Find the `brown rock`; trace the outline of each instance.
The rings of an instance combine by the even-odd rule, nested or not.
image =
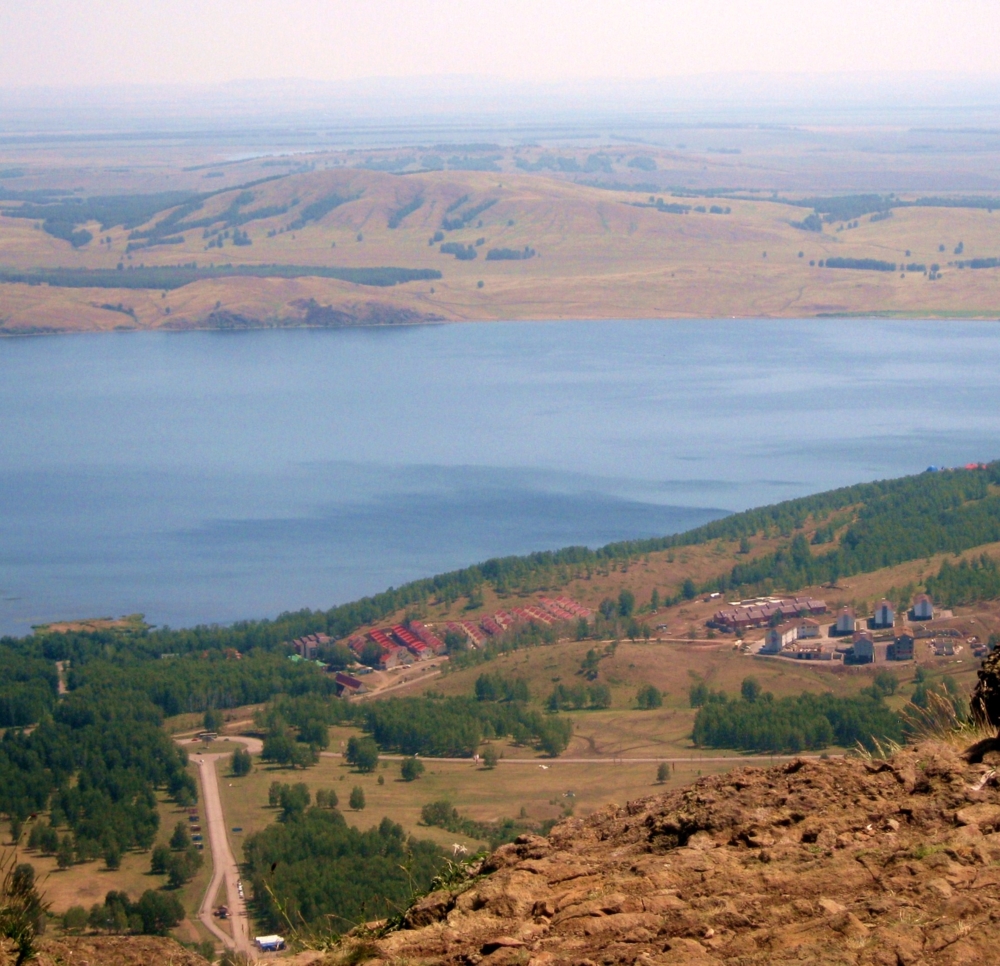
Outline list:
[[[447,915],[455,905],[455,898],[449,891],[441,890],[427,895],[420,899],[408,910],[404,917],[404,926],[409,929],[420,928],[445,919]]]
[[[982,772],[944,743],[927,742],[883,763],[856,759],[804,760],[769,769],[751,769],[703,778],[691,786],[561,823],[548,841],[530,837],[500,849],[483,865],[490,873],[451,901],[447,894],[426,897],[407,914],[407,928],[377,941],[381,966],[405,961],[443,966],[572,966],[589,962],[609,966],[765,966],[804,963],[820,966],[946,966],[1000,962],[1000,833],[1000,787],[992,783],[970,792]]]
[[[994,832],[1000,829],[1000,803],[991,803],[984,802],[970,805],[960,809],[956,812],[956,819],[960,825],[977,827],[981,832]]]

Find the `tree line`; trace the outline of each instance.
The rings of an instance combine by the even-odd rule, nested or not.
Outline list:
[[[883,690],[876,686],[852,697],[807,693],[778,699],[769,693],[763,693],[751,677],[744,681],[740,699],[731,699],[722,692],[692,691],[692,704],[699,706],[691,738],[697,746],[755,751],[798,753],[807,750],[821,750],[832,744],[848,747],[860,745],[872,750],[880,743],[903,740],[903,730],[901,718],[884,703]]]
[[[117,269],[62,268],[0,269],[0,282],[73,288],[155,289],[172,290],[203,280],[237,277],[282,278],[319,277],[340,280],[373,287],[389,287],[414,281],[436,280],[442,277],[441,272],[434,269],[412,269],[393,267],[352,268],[285,265],[233,265],[199,266],[189,263],[176,266],[121,266]]]

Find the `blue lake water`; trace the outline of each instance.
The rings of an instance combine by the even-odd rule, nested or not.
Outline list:
[[[0,340],[0,633],[19,633],[50,619],[143,612],[153,623],[178,626],[333,605],[401,582],[498,555],[674,532],[731,511],[845,484],[1000,456],[1000,324],[812,320],[508,323],[373,329],[164,334],[136,333]]]

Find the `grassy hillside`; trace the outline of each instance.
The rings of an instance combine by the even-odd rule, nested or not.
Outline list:
[[[374,298],[371,286],[316,277],[253,279],[218,272],[218,265],[315,267],[326,274],[385,267],[442,272],[443,276],[376,291],[379,303],[431,317],[460,320],[642,317],[793,316],[874,312],[905,315],[982,316],[1000,312],[1000,268],[956,267],[999,256],[991,208],[916,203],[929,196],[899,196],[889,218],[868,212],[849,221],[815,219],[821,232],[798,227],[812,210],[784,197],[671,195],[669,191],[608,190],[520,168],[506,160],[500,172],[447,170],[399,174],[343,167],[278,175],[215,191],[132,196],[101,196],[86,203],[62,199],[0,201],[0,263],[11,281],[2,282],[4,329],[191,327],[218,324],[218,312],[234,313],[259,324],[308,324],[300,307],[304,299],[349,310],[360,300]],[[143,266],[215,265],[215,274],[182,287],[115,288],[71,289],[16,283],[17,273],[41,269],[114,269]],[[895,264],[899,271],[872,271],[818,266],[830,258]],[[821,207],[852,213],[884,203],[880,199],[845,207],[808,199]],[[132,311],[127,316],[100,307],[120,302]]]

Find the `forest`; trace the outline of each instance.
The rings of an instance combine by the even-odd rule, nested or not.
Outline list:
[[[969,604],[984,600],[991,600],[1000,597],[1000,568],[995,560],[983,553],[979,558],[970,561],[962,560],[957,564],[953,564],[947,560],[943,561],[938,573],[926,581],[927,593],[942,605],[948,607]]]
[[[898,263],[869,258],[857,258],[837,257],[835,258],[828,258],[824,261],[820,261],[820,267],[834,268],[839,269],[847,269],[866,270],[886,272],[896,272]]]
[[[444,852],[432,842],[407,836],[402,827],[385,817],[380,824],[362,832],[348,824],[339,810],[313,806],[301,812],[295,810],[282,820],[249,837],[244,848],[248,877],[253,887],[255,918],[267,929],[286,930],[291,926],[307,933],[312,925],[342,933],[360,923],[400,914],[415,891],[425,891],[446,862]]]
[[[161,728],[162,718],[157,708],[140,692],[88,685],[68,695],[31,733],[9,728],[0,742],[0,810],[12,819],[12,835],[17,838],[29,816],[51,808],[47,824],[57,835],[37,833],[37,840],[44,850],[49,842],[62,865],[104,857],[110,864],[129,848],[149,849],[158,829],[156,790],[166,791],[179,804],[192,804],[197,798],[196,784],[186,769],[186,757]]]
[[[211,192],[170,191],[144,194],[76,197],[70,192],[47,192],[41,197],[25,198],[18,207],[3,209],[0,214],[8,217],[34,220],[41,223],[46,232],[78,246],[90,241],[72,241],[76,226],[97,221],[102,232],[119,225],[126,229],[137,229],[159,212],[173,209],[171,213],[151,228],[141,232],[132,232],[131,238],[155,239],[173,234],[180,230],[208,225],[234,214],[241,205],[234,203],[226,213],[208,221],[182,224],[184,218],[202,208],[207,199],[236,190],[243,192],[250,188],[288,176],[275,175],[248,183]],[[17,200],[6,194],[0,200]]]
[[[889,741],[901,741],[903,736],[902,720],[884,703],[881,690],[875,686],[854,697],[836,697],[831,694],[802,693],[798,696],[778,699],[746,683],[754,679],[746,679],[740,699],[732,700],[719,691],[705,696],[695,718],[693,741],[697,746],[757,751],[797,753],[806,750],[821,750],[833,744],[848,748],[860,745],[870,750]]]
[[[433,269],[411,269],[392,267],[349,268],[285,265],[221,265],[200,267],[193,263],[175,266],[130,266],[117,269],[73,269],[67,268],[16,270],[0,268],[0,283],[44,284],[56,287],[174,290],[201,280],[233,277],[284,278],[317,277],[334,279],[375,287],[389,287],[407,282],[441,279],[441,272]]]
[[[857,516],[842,532],[838,548],[814,555],[804,535],[799,533],[782,549],[752,561],[735,565],[730,572],[708,582],[704,589],[721,591],[779,586],[788,591],[821,583],[835,583],[841,577],[871,571],[942,552],[958,553],[976,546],[1000,540],[1000,495],[993,490],[1000,478],[1000,466],[994,463],[979,469],[933,472],[823,495],[826,507],[813,503],[808,510],[815,514],[849,505],[832,499],[835,494],[856,490]],[[716,529],[733,518],[708,525]]]

